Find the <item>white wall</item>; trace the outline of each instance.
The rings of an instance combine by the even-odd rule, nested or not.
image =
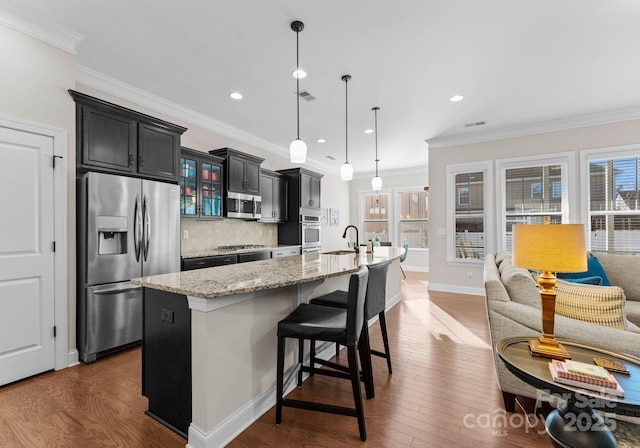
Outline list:
[[[424,186],[429,186],[429,174],[427,166],[400,174],[398,173],[387,173],[380,171],[379,173],[383,180],[383,190],[388,190],[392,199],[396,188],[415,187],[421,190]],[[355,175],[353,180],[350,183],[350,201],[352,205],[350,212],[350,223],[358,226],[360,231],[358,203],[359,191],[371,191],[371,180],[373,173],[369,175]],[[426,272],[430,272],[429,263],[429,249],[420,249],[410,248],[406,259],[402,264],[404,270]],[[398,241],[397,230],[394,219],[392,219],[390,232],[392,243],[396,246],[403,245]],[[431,199],[429,199],[429,208],[431,208]],[[394,217],[396,211],[390,211]],[[341,232],[345,227],[341,225]],[[346,248],[346,242],[342,244]],[[431,219],[431,210],[429,214]]]
[[[68,150],[65,163],[68,168],[67,172],[69,187],[67,191],[68,212],[67,216],[68,240],[68,292],[69,296],[68,319],[71,324],[69,328],[69,349],[75,348],[75,289],[75,265],[76,261],[75,248],[75,112],[74,102],[66,91],[75,86],[74,56],[65,51],[7,27],[0,25],[0,58],[2,62],[0,73],[0,114],[7,117],[68,130],[67,140]]]
[[[429,232],[430,236],[430,289],[483,294],[483,264],[472,266],[447,262],[446,234],[438,235],[437,229],[446,228],[447,222],[446,190],[447,174],[447,165],[454,164],[493,161],[495,177],[495,160],[500,159],[567,152],[575,152],[575,173],[573,185],[568,186],[576,191],[580,191],[580,151],[584,149],[601,148],[640,143],[640,120],[635,120],[617,123],[592,126],[478,143],[430,149],[429,164],[430,194],[429,198],[430,212]],[[571,204],[578,221],[582,215],[581,200]],[[485,232],[493,232],[493,241],[497,241],[503,236],[498,234],[498,228],[487,228]],[[494,217],[494,222],[498,222],[495,210],[490,210]],[[494,252],[496,247],[488,247],[487,252]],[[494,189],[494,203],[498,190]],[[471,272],[471,278],[467,277],[467,272]]]

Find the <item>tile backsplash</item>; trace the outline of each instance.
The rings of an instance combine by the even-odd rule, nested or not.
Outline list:
[[[276,246],[278,241],[277,232],[277,224],[259,223],[255,221],[247,221],[239,219],[227,219],[207,221],[201,221],[193,219],[181,219],[181,253],[195,252],[200,250],[213,249],[223,245],[252,244],[259,244],[267,246]],[[184,238],[184,232],[188,231],[188,238]]]

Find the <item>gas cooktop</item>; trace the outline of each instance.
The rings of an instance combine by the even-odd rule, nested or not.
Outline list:
[[[218,246],[218,249],[229,250],[252,249],[255,248],[262,248],[266,247],[264,245],[254,244],[240,244],[238,245],[232,245]]]

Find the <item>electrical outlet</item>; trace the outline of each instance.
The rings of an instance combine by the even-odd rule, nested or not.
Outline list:
[[[183,237],[184,239],[188,239],[189,238],[189,234],[188,230],[184,230],[183,233]]]
[[[466,273],[466,277],[470,279],[473,277],[473,272],[471,271],[467,271]]]
[[[174,320],[174,311],[169,309],[161,308],[161,312],[160,319],[161,321],[173,324]]]

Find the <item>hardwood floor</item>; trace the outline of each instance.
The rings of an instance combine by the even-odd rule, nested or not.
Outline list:
[[[385,359],[373,357],[376,398],[364,402],[368,438],[366,442],[360,442],[355,418],[284,407],[282,424],[276,427],[274,407],[227,445],[232,448],[257,447],[387,447],[391,448],[462,447],[552,447],[540,421],[536,427],[526,427],[523,414],[507,414],[505,423],[501,396],[496,383],[490,350],[484,299],[480,297],[427,291],[428,274],[409,272],[402,286],[403,300],[386,314],[394,373],[388,374]],[[135,348],[106,357],[91,365],[81,365],[57,372],[50,372],[0,388],[0,447],[132,447],[169,448],[185,446],[186,441],[144,414],[148,402],[140,394],[141,348]],[[352,397],[349,381],[315,375],[289,396],[351,406]],[[371,328],[372,347],[382,350],[379,326],[377,322]],[[341,362],[346,362],[346,354],[340,356]]]

